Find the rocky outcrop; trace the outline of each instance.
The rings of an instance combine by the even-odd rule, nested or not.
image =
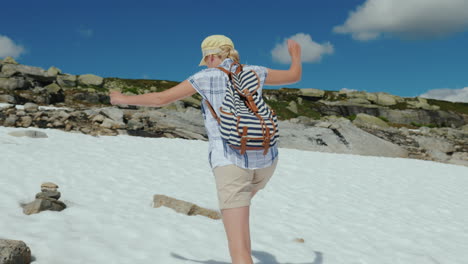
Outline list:
[[[14,240],[10,240],[0,239],[0,264],[27,264],[31,263],[32,256],[31,255],[31,251],[29,247],[22,241]]]
[[[191,216],[194,215],[201,215],[213,219],[218,220],[216,219],[221,219],[221,214],[217,211],[209,209],[204,208],[192,203],[181,200],[176,199],[165,195],[154,195],[153,200],[153,207],[156,208],[163,206],[170,208],[179,213]]]
[[[405,124],[409,125],[416,124],[428,125],[430,124],[442,127],[462,127],[465,123],[465,117],[458,113],[436,110],[414,109],[397,110],[376,105],[366,105],[350,103],[336,102],[322,102],[317,108],[321,114],[327,116],[331,115],[348,117],[357,115],[361,113],[377,117],[384,117],[392,123],[399,124]]]
[[[289,121],[281,121],[279,124],[281,130],[279,147],[325,152],[340,153],[344,153],[373,156],[396,157],[408,158],[408,152],[404,148],[375,136],[360,129],[353,125],[349,120],[342,118],[329,118],[322,121],[293,119]]]
[[[405,98],[384,93],[372,93],[353,91],[324,91],[312,88],[298,89],[282,88],[278,90],[262,90],[267,103],[271,104],[281,120],[280,125],[281,135],[280,146],[319,151],[398,157],[411,157],[464,165],[468,153],[466,133],[468,118],[468,104],[455,104],[421,98]],[[109,107],[109,90],[114,89],[134,94],[160,91],[178,84],[174,82],[155,80],[136,80],[113,78],[103,78],[92,74],[80,75],[63,74],[61,70],[51,66],[47,71],[37,67],[21,65],[9,59],[0,62],[0,103],[17,104],[0,107],[0,126],[54,128],[96,136],[122,134],[149,137],[162,137],[207,140],[201,112],[201,96],[195,95],[162,108],[129,106]],[[454,146],[450,150],[430,147],[425,142],[435,138]],[[36,132],[22,132],[21,136],[38,137]],[[51,109],[43,106],[51,104],[64,109]],[[353,121],[352,123],[342,118],[332,118],[333,116],[344,117]],[[427,140],[418,136],[430,137]],[[368,148],[370,141],[374,146]]]
[[[23,106],[7,105],[0,108],[0,125],[10,127],[22,127],[53,128],[93,135],[93,136],[126,134],[135,136],[181,138],[203,140],[207,140],[206,132],[204,127],[203,118],[200,110],[190,107],[182,109],[180,112],[167,109],[123,109],[115,107],[76,109],[69,108],[65,109],[45,109],[34,104],[30,103]],[[30,132],[16,132],[11,135],[20,136],[40,137],[39,133],[32,131]]]

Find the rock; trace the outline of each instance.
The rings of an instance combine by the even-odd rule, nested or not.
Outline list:
[[[445,162],[449,160],[450,158],[447,154],[442,152],[438,150],[429,150],[426,152],[429,156],[429,157],[436,161],[441,162]]]
[[[353,120],[353,124],[359,126],[370,127],[375,126],[383,128],[388,128],[389,126],[387,123],[379,118],[369,115],[361,113],[356,116],[355,120]]]
[[[16,59],[12,58],[14,57],[8,56],[6,57],[5,57],[2,63],[5,64],[13,64],[18,65],[19,63],[14,60]]]
[[[48,76],[47,72],[41,68],[37,67],[22,65],[8,64],[4,64],[2,68],[2,74],[8,77],[12,76],[16,74],[20,74],[24,76],[30,77],[42,82],[51,82],[55,80],[55,76]]]
[[[54,83],[51,84],[44,87],[46,89],[48,93],[53,94],[59,93],[62,89],[58,84]]]
[[[0,96],[0,103],[8,103],[15,104],[16,102],[15,98],[12,96],[7,94],[3,94],[1,95]]]
[[[10,240],[0,239],[0,264],[27,264],[31,263],[31,251],[29,247],[22,241],[14,240]]]
[[[95,104],[99,103],[100,101],[99,95],[94,93],[89,93],[85,92],[87,93],[77,93],[73,95],[73,100],[76,100],[85,102]]]
[[[448,142],[444,140],[436,138],[424,136],[414,136],[414,138],[422,148],[428,151],[438,151],[444,153],[454,152],[455,150],[454,146]]]
[[[41,192],[36,194],[36,199],[53,199],[57,200],[61,197],[61,193],[57,191],[43,191]]]
[[[302,238],[297,238],[293,240],[295,241],[294,242],[300,243],[304,243],[306,241]]]
[[[92,118],[93,123],[94,122],[102,123],[106,118],[106,117],[100,114],[97,115]]]
[[[467,166],[468,166],[468,153],[466,152],[455,152],[451,157],[451,158],[448,162],[452,164]]]
[[[468,124],[462,126],[461,125],[460,130],[466,133],[468,133]]]
[[[139,130],[144,128],[144,124],[137,120],[133,119],[132,119],[128,121],[127,125],[128,129],[133,130]]]
[[[317,89],[311,88],[306,88],[302,89],[299,89],[299,95],[304,97],[308,97],[323,98],[325,94],[325,91]]]
[[[123,123],[123,118],[124,114],[122,110],[116,107],[110,107],[108,108],[104,108],[100,110],[100,112],[109,118],[119,123]]]
[[[52,199],[37,199],[32,202],[24,205],[23,206],[23,213],[27,215],[36,214],[46,210],[55,211],[61,211],[65,209],[66,205],[62,202],[58,200]]]
[[[48,76],[52,76],[56,77],[57,75],[61,73],[61,70],[57,68],[52,66],[53,67],[51,67],[47,70],[47,74]]]
[[[291,101],[288,106],[287,109],[296,114],[298,114],[298,107],[296,102],[295,101]]]
[[[208,217],[212,219],[221,219],[220,212],[200,207],[192,203],[180,200],[170,197],[163,195],[154,195],[153,202],[154,200],[153,207],[158,208],[164,206],[172,209],[179,213],[191,216],[192,215],[202,215]]]
[[[41,191],[44,192],[56,192],[59,187],[59,186],[54,183],[50,182],[46,182],[41,184]]]
[[[24,104],[24,110],[27,112],[37,112],[39,108],[37,104],[31,103],[27,102],[29,103]]]
[[[101,86],[103,83],[104,79],[101,77],[91,74],[83,74],[85,75],[80,75],[78,78],[78,83],[79,85],[88,86]]]
[[[4,126],[10,127],[15,126],[16,122],[18,119],[19,118],[15,115],[10,115],[5,119]]]
[[[26,204],[22,205],[24,214],[29,215],[39,213],[46,210],[57,211],[61,211],[65,209],[66,205],[62,202],[58,200],[61,195],[57,190],[58,186],[51,182],[46,182],[41,185],[41,193],[36,194],[36,198],[33,202]]]
[[[416,97],[414,101],[413,100],[407,101],[407,105],[412,108],[416,108],[428,110],[439,110],[440,108],[439,106],[431,105],[428,104],[427,99],[419,97]]]
[[[30,127],[32,123],[32,117],[28,116],[24,116],[20,118],[20,122],[22,127]]]
[[[26,89],[29,87],[29,83],[26,82],[25,79],[21,78],[16,78],[12,77],[10,78],[0,78],[0,87],[1,89],[12,90],[21,90]]]
[[[105,118],[100,126],[101,127],[109,129],[121,129],[125,127],[125,124],[120,122],[117,122],[111,119],[107,118]]]
[[[182,103],[183,102],[188,106],[190,106],[200,108],[201,106],[201,101],[197,99],[192,96],[188,96],[190,97],[185,97],[187,98],[182,99]]]
[[[305,126],[301,124],[292,124],[288,121],[279,121],[279,125],[281,130],[281,139],[279,143],[279,147],[325,152],[354,154],[372,156],[395,157],[408,157],[408,151],[397,145],[366,132],[354,126],[349,120],[342,118],[337,118],[327,117],[313,126]]]
[[[57,78],[57,83],[62,87],[76,87],[77,77],[74,75],[64,74],[66,75],[58,75]]]
[[[377,94],[373,93],[366,93],[366,97],[365,99],[373,103],[377,103]]]
[[[47,134],[43,132],[39,131],[29,130],[24,130],[22,131],[17,131],[9,132],[8,134],[12,136],[18,137],[22,137],[39,138],[48,138]]]
[[[376,99],[374,102],[379,105],[388,106],[394,105],[397,103],[396,96],[391,95],[387,93],[379,92],[380,93],[376,93],[377,98]]]
[[[368,105],[372,103],[366,99],[362,98],[351,98],[346,101],[352,104],[361,104]]]

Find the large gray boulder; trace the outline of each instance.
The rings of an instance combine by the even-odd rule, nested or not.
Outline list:
[[[62,87],[76,87],[77,78],[76,75],[64,74],[66,75],[58,75],[57,78],[57,83]]]
[[[80,75],[78,78],[78,84],[84,86],[101,86],[103,83],[104,79],[101,77],[96,75],[90,74],[83,74],[85,75]]]
[[[25,89],[29,87],[29,83],[23,78],[17,77],[19,78],[14,77],[8,78],[4,78],[0,77],[0,89],[13,90],[18,90]]]
[[[1,95],[0,96],[0,103],[8,103],[15,104],[16,102],[15,98],[12,96],[7,94],[3,94]]]
[[[281,134],[279,144],[280,147],[324,152],[339,153],[373,156],[394,157],[408,157],[408,151],[399,146],[368,133],[353,125],[349,120],[342,118],[329,118],[325,121],[317,122],[314,126],[310,126],[302,124],[296,124],[289,121],[280,121],[279,124],[281,130]]]
[[[22,241],[14,240],[10,240],[0,239],[0,264],[27,264],[31,263],[31,251],[29,247]]]
[[[388,128],[389,126],[386,122],[379,118],[369,115],[361,113],[356,116],[355,120],[353,120],[353,124],[357,126],[367,127],[371,127],[376,126],[382,128]]]
[[[51,82],[55,80],[55,76],[51,76],[43,69],[39,67],[30,66],[22,65],[8,64],[4,64],[2,68],[2,74],[5,76],[9,77],[14,75],[18,73],[24,76],[28,76],[36,79],[42,81],[47,81]]]
[[[317,89],[311,88],[302,88],[304,89],[300,89],[299,95],[305,97],[309,97],[320,98],[324,97],[325,93],[325,91]]]

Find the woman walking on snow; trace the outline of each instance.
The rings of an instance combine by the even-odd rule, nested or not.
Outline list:
[[[238,150],[230,147],[223,143],[220,132],[218,122],[208,110],[206,100],[211,104],[217,115],[225,94],[229,80],[226,73],[215,67],[221,67],[228,71],[236,70],[235,64],[231,69],[232,64],[239,61],[239,54],[234,48],[234,44],[228,37],[221,35],[213,35],[206,38],[201,45],[203,56],[199,66],[205,65],[209,68],[200,71],[179,84],[165,91],[132,96],[128,96],[115,91],[110,93],[111,104],[119,104],[160,107],[192,95],[198,92],[203,98],[202,109],[209,142],[209,162],[213,172],[217,189],[218,201],[227,238],[232,264],[252,264],[249,222],[249,211],[251,200],[256,193],[265,186],[273,174],[278,160],[278,154],[277,143],[265,152],[261,150],[248,150],[243,154]],[[298,43],[292,40],[288,40],[288,50],[292,60],[289,70],[274,70],[259,66],[244,65],[243,70],[255,70],[260,80],[260,85],[257,91],[261,97],[263,85],[281,85],[294,83],[299,81],[302,75],[301,56],[301,49]]]

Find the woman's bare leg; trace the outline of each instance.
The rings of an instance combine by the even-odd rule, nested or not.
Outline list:
[[[228,240],[229,249],[232,261],[232,264],[254,264],[251,255],[251,246],[249,224],[249,206],[244,206],[244,207],[224,209],[221,210],[223,222]]]

